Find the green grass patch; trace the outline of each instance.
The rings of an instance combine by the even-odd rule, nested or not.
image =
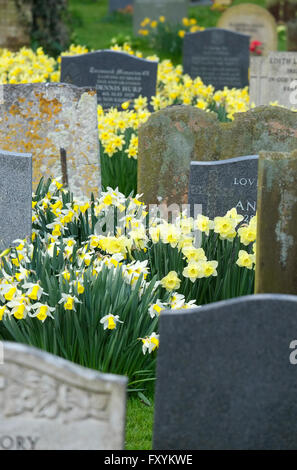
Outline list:
[[[151,406],[149,406],[137,396],[134,394],[128,398],[127,403],[126,430],[126,435],[125,450],[151,450],[152,448],[153,420],[154,414],[154,405],[153,396],[148,397],[151,403]]]

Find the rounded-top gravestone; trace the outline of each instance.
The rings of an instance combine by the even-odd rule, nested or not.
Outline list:
[[[268,54],[268,52],[277,50],[277,26],[274,18],[266,9],[251,3],[246,3],[244,4],[236,5],[226,10],[220,18],[217,25],[218,27],[249,35],[251,38],[251,42],[256,40],[262,42],[262,54],[264,55]]]

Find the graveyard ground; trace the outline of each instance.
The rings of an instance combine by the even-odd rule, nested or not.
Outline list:
[[[124,38],[129,36],[132,41],[132,46],[142,51],[144,55],[150,55],[156,52],[149,48],[141,38],[132,39],[132,15],[128,13],[124,14],[108,14],[108,0],[86,0],[82,2],[79,0],[69,0],[70,10],[72,14],[73,27],[74,33],[73,40],[78,44],[86,45],[89,49],[102,49],[107,48],[110,44],[112,39],[117,37],[123,40]],[[215,27],[219,18],[222,13],[211,10],[209,6],[201,6],[189,8],[189,17],[196,18],[199,26],[208,27]],[[286,50],[285,41],[279,36],[278,50]],[[266,0],[252,0],[248,3],[254,3],[265,8]],[[243,0],[234,0],[232,6],[247,2]],[[158,55],[163,59],[169,58],[166,52]],[[97,33],[100,29],[100,34]]]

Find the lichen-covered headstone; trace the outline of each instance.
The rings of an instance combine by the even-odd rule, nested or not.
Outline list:
[[[154,113],[139,129],[138,180],[138,192],[143,194],[145,204],[157,204],[161,201],[166,204],[187,204],[190,166],[190,161],[212,161],[248,155],[258,155],[261,150],[290,152],[297,148],[297,113],[284,108],[273,106],[255,108],[247,112],[236,114],[234,121],[226,123],[219,122],[216,114],[200,110],[194,107],[186,106],[173,106]]]
[[[0,148],[11,151],[32,153],[33,161],[33,189],[35,189],[41,177],[51,177],[60,178],[61,182],[68,179],[69,187],[77,198],[89,197],[92,192],[97,196],[100,186],[99,147],[97,121],[97,104],[96,91],[92,89],[82,88],[66,84],[45,83],[47,84],[40,84],[3,85],[3,98],[0,102]],[[61,149],[66,150],[66,165],[62,173]]]
[[[260,152],[259,161],[258,189],[257,238],[256,270],[255,289],[256,293],[284,293],[297,295],[297,167],[297,150],[291,153]]]
[[[242,34],[218,28],[209,28],[204,31],[192,33],[187,33],[184,38],[183,49],[183,65],[184,73],[189,74],[193,79],[200,77],[205,84],[214,86],[215,90],[224,89],[225,86],[229,88],[243,88],[248,85],[249,53],[249,36]]]
[[[251,38],[251,42],[256,41],[260,41],[262,44],[262,52],[265,56],[269,51],[273,51],[277,50],[277,26],[274,18],[266,9],[261,7],[258,5],[250,3],[245,3],[233,6],[227,9],[221,16],[218,22],[217,26],[223,28],[249,35]]]
[[[153,449],[172,450],[250,450],[297,449],[297,383],[296,378],[297,296],[270,294],[246,296],[209,304],[196,309],[162,311],[160,318],[160,347],[158,352],[157,363]]]
[[[256,57],[251,59],[250,78],[250,102],[256,105],[266,105],[272,102],[276,102],[280,105],[296,109],[297,101],[297,52],[271,52],[265,57]]]
[[[21,239],[31,235],[32,215],[32,158],[31,154],[27,154],[8,152],[0,150],[0,252],[11,245],[14,240]]]
[[[7,342],[3,342],[3,357],[0,366],[0,450],[106,450],[123,449],[124,440],[127,377],[110,374],[103,374],[93,370],[82,367],[64,359],[26,345]]]

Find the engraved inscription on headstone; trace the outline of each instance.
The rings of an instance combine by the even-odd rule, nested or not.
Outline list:
[[[231,88],[242,88],[248,85],[249,53],[249,36],[242,34],[217,28],[210,28],[204,31],[193,33],[187,33],[184,38],[183,55],[183,62],[184,72],[195,78],[199,76],[206,85],[212,85],[217,89],[223,89],[225,86]]]
[[[31,154],[24,154],[11,152],[7,152],[0,150],[0,242],[0,251],[10,246],[14,240],[24,238],[31,235],[32,213],[32,158]]]
[[[267,57],[259,58],[252,58],[251,62],[250,79],[250,102],[259,105],[264,105],[276,101],[281,105],[288,107],[296,107],[297,101],[297,52],[271,52]]]
[[[243,222],[248,223],[251,217],[256,214],[257,186],[258,156],[255,155],[210,162],[196,161],[191,162],[190,169],[189,194],[189,203],[193,212],[194,204],[201,204],[203,215],[213,218],[217,216],[224,216],[227,211],[234,207],[236,208],[238,213],[244,216]]]
[[[140,95],[148,98],[149,104],[151,97],[155,95],[156,91],[157,70],[158,66],[157,62],[139,58],[123,52],[108,50],[102,50],[74,56],[63,56],[61,66],[61,82],[66,81],[74,84],[78,86],[90,86],[96,88],[98,104],[102,105],[103,108],[118,107],[124,102],[135,99]]]
[[[102,374],[96,371],[82,367],[58,357],[35,348],[20,344],[4,342],[4,363],[0,367],[0,450],[100,450],[123,449],[124,442],[126,390],[127,378],[122,376],[110,374]]]

